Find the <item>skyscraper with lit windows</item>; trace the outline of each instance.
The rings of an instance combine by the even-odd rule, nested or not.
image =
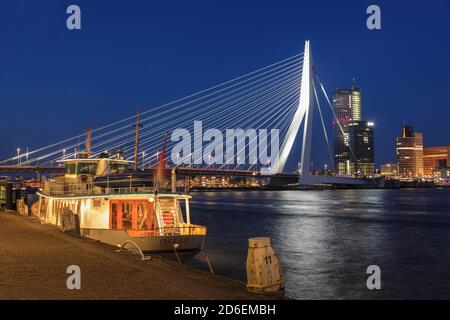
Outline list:
[[[397,138],[396,145],[396,150],[398,162],[399,170],[399,176],[402,178],[408,178],[412,179],[417,177],[421,177],[424,173],[423,148],[423,134],[419,132],[414,132],[414,128],[408,125],[404,125],[402,129],[402,136]]]
[[[333,106],[335,118],[333,122],[334,144],[334,169],[337,174],[359,175],[370,176],[374,173],[374,150],[373,137],[374,133],[373,122],[362,121],[361,104],[361,91],[359,87],[354,86],[350,89],[335,89],[333,92]]]
[[[359,87],[355,86],[353,86],[351,92],[351,100],[352,120],[354,121],[358,121],[362,120],[361,115],[361,92]]]
[[[350,174],[358,176],[367,177],[372,176],[375,170],[374,165],[374,123],[367,121],[352,121],[349,125],[349,137],[350,159],[349,163],[350,169]]]
[[[349,156],[348,126],[351,121],[353,116],[351,107],[352,103],[352,91],[347,89],[335,89],[333,93],[333,106],[335,118],[333,121],[334,147],[334,166],[336,173],[343,174],[348,174]]]

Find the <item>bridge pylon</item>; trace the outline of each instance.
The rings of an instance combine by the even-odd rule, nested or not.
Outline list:
[[[278,165],[278,173],[282,173],[289,155],[292,149],[296,137],[299,131],[302,122],[304,122],[304,129],[301,153],[300,176],[300,180],[306,179],[309,175],[311,159],[312,126],[313,112],[313,99],[312,72],[313,62],[311,50],[311,45],[309,39],[305,43],[302,70],[302,75],[300,91],[300,96],[298,106],[287,132],[281,148]]]
[[[298,184],[301,185],[311,185],[327,183],[328,184],[340,184],[363,185],[368,184],[368,180],[360,179],[331,176],[316,176],[310,174],[311,166],[312,127],[314,106],[313,67],[313,61],[310,41],[306,40],[305,45],[302,69],[302,75],[300,91],[300,96],[298,106],[288,130],[281,148],[278,165],[278,173],[282,174],[288,157],[292,149],[293,144],[301,126],[302,122],[304,123]]]

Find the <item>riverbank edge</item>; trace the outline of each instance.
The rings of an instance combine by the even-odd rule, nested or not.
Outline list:
[[[143,275],[148,275],[152,280],[167,284],[170,288],[169,292],[177,292],[176,288],[180,286],[180,294],[176,293],[172,296],[163,292],[149,291],[147,296],[142,290],[146,289],[148,284],[142,283],[142,288],[116,287],[111,283],[108,291],[123,291],[123,294],[129,294],[127,299],[172,300],[172,299],[201,300],[287,300],[287,296],[277,293],[254,293],[247,290],[245,283],[219,275],[215,275],[159,257],[153,257],[148,261],[142,261],[136,256],[129,253],[115,253],[116,247],[94,240],[64,232],[56,226],[41,223],[37,218],[20,215],[14,212],[0,211],[0,220],[9,220],[6,226],[10,225],[19,224],[21,230],[13,231],[9,233],[1,232],[0,239],[0,250],[12,260],[16,261],[23,257],[20,253],[27,250],[14,236],[20,237],[24,230],[34,230],[26,233],[26,242],[39,247],[39,239],[33,236],[34,232],[42,233],[76,249],[80,257],[94,256],[95,260],[104,260],[117,268],[123,266]],[[47,294],[36,277],[41,265],[48,265],[52,259],[65,254],[56,248],[54,253],[48,257],[45,253],[36,261],[29,260],[19,264],[0,267],[1,273],[5,279],[0,279],[2,283],[16,280],[20,283],[19,288],[12,288],[5,286],[7,290],[0,294],[0,299],[22,299],[26,300],[41,299],[45,300],[62,299],[90,299],[113,300],[117,298],[114,294],[109,295],[103,288],[98,288],[97,292],[87,293],[83,290],[70,290],[66,288],[59,294],[52,291]],[[102,270],[99,266],[90,277],[102,276],[108,270]],[[21,279],[13,279],[19,269]],[[133,297],[133,291],[136,289],[142,292]],[[186,288],[181,285],[187,282],[191,287]],[[13,250],[8,250],[14,242],[16,244]],[[183,296],[182,292],[190,292],[188,296]],[[38,291],[40,295],[34,295],[32,291]],[[29,272],[24,273],[21,269],[25,269]],[[18,257],[13,257],[16,251]]]

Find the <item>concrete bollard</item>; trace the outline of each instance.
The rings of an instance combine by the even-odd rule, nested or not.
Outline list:
[[[261,292],[271,292],[284,291],[285,281],[283,274],[282,274],[278,257],[271,246],[271,239],[267,237],[258,237],[254,238],[250,238],[248,245],[248,252],[246,264],[247,276],[247,287],[250,291]]]

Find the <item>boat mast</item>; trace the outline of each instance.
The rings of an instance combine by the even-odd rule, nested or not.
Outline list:
[[[162,149],[160,154],[158,151],[157,161],[157,165],[156,170],[154,175],[155,185],[156,190],[159,191],[161,182],[164,180],[164,176],[166,164],[166,152],[167,134],[165,134],[164,139],[162,145]]]
[[[134,164],[133,168],[135,172],[136,171],[138,170],[138,166],[139,158],[138,160],[139,150],[139,130],[142,126],[139,119],[140,117],[139,111],[138,110],[136,115],[135,134],[135,139],[134,158]]]
[[[90,158],[91,152],[91,130],[92,126],[90,125],[89,125],[86,130],[85,150],[86,151],[81,151],[80,150],[77,155],[77,149],[75,151],[75,157],[76,159],[78,154],[81,157],[80,158],[86,159]]]
[[[86,151],[87,156],[88,158],[91,152],[91,125],[89,125],[86,130],[86,143],[85,141]]]

